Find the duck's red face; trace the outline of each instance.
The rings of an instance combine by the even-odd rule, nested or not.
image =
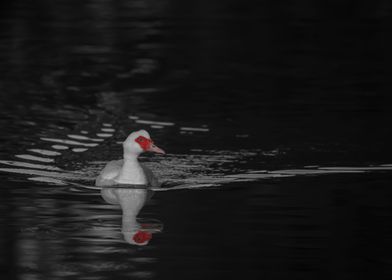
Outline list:
[[[133,241],[139,244],[141,244],[147,242],[152,239],[152,234],[148,232],[144,231],[138,231],[133,237]]]
[[[135,140],[135,142],[139,144],[143,151],[147,151],[154,152],[160,154],[165,154],[165,152],[154,144],[152,140],[143,136],[138,136]]]

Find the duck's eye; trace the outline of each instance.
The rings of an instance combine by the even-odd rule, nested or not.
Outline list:
[[[148,142],[148,139],[144,138],[146,137],[140,136],[139,137],[135,139],[135,141],[141,144],[144,143]]]

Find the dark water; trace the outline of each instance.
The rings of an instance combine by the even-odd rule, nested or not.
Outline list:
[[[391,6],[386,0],[363,3],[344,1],[279,5],[271,0],[259,3],[228,1],[16,1],[0,4],[0,121],[1,125],[0,176],[0,270],[2,279],[213,279],[249,277],[253,279],[371,279],[376,273],[387,279],[391,273],[392,225],[391,150],[391,44]],[[142,128],[147,129],[155,142],[169,153],[165,156],[142,156],[142,160],[164,181],[164,189],[157,189],[138,214],[138,221],[153,228],[153,239],[145,246],[130,245],[121,233],[124,217],[130,213],[104,201],[93,181],[106,161],[121,158],[121,142],[130,132]]]

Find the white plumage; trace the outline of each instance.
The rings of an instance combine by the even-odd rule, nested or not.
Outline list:
[[[153,187],[157,187],[160,185],[157,179],[152,172],[152,171],[138,162],[138,157],[141,153],[150,151],[155,153],[164,154],[164,151],[155,145],[152,141],[148,132],[144,130],[140,130],[130,134],[123,143],[123,155],[124,159],[111,161],[108,163],[100,173],[96,180],[96,186],[111,186],[120,184],[143,185],[148,185]]]

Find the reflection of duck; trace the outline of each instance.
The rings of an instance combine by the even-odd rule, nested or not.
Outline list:
[[[138,161],[138,157],[141,153],[150,151],[160,154],[164,154],[165,152],[153,143],[148,132],[144,130],[140,130],[130,134],[123,143],[123,148],[124,160],[109,161],[96,180],[96,186],[110,186],[119,184],[148,185],[155,187],[159,186],[158,182],[151,171],[144,166],[140,165]]]
[[[122,232],[125,241],[131,244],[138,245],[147,245],[152,237],[152,233],[160,230],[159,228],[155,228],[148,225],[138,223],[136,219],[138,214],[147,200],[152,196],[153,192],[145,188],[124,188],[126,187],[114,188],[107,187],[102,189],[101,194],[105,201],[111,204],[120,204],[122,211]]]

